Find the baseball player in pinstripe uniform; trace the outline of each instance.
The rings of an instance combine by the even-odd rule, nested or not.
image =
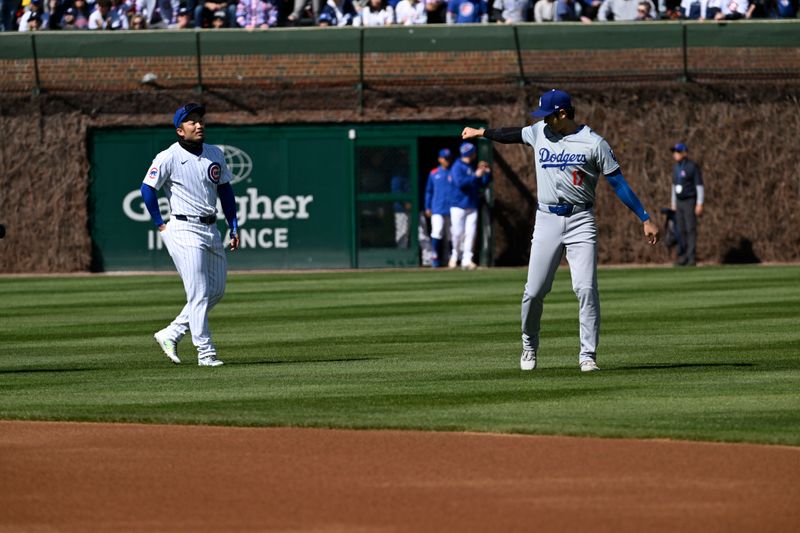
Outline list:
[[[569,95],[563,91],[551,90],[543,94],[532,116],[545,119],[525,128],[516,127],[492,129],[465,128],[462,133],[464,140],[482,136],[497,142],[527,144],[533,148],[539,201],[531,247],[528,274],[522,300],[522,352],[519,365],[523,371],[536,368],[543,300],[551,288],[554,276],[565,250],[571,273],[573,289],[579,301],[580,345],[579,364],[582,372],[597,371],[596,352],[599,340],[600,312],[596,271],[597,265],[597,229],[593,208],[597,183],[603,175],[622,202],[642,221],[644,234],[652,246],[660,239],[658,229],[622,175],[619,164],[608,143],[586,125],[579,125],[574,120],[574,109]]]
[[[166,356],[174,363],[180,363],[176,346],[189,330],[198,353],[198,365],[203,366],[219,366],[224,363],[217,358],[216,348],[212,342],[208,322],[208,313],[222,298],[226,286],[227,263],[221,237],[216,225],[217,199],[219,199],[230,229],[230,250],[235,251],[239,245],[235,198],[230,184],[231,174],[221,150],[216,146],[205,144],[204,105],[189,103],[176,110],[173,121],[179,140],[155,157],[141,187],[142,197],[183,282],[187,301],[179,315],[165,328],[155,333],[154,337]],[[164,222],[159,211],[156,190],[163,188],[170,205],[171,217],[168,223]]]

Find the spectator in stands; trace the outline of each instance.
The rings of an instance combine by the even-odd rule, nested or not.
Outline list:
[[[18,24],[18,31],[23,32],[29,31],[28,22],[32,16],[36,15],[38,18],[37,25],[39,26],[35,29],[41,29],[42,25],[43,12],[41,0],[31,0],[23,14],[19,17]]]
[[[131,30],[143,30],[147,29],[147,24],[145,16],[139,13],[137,13],[132,16],[130,23]]]
[[[665,20],[678,20],[684,18],[682,12],[682,8],[681,6],[682,0],[662,0],[657,5],[656,3],[657,10],[660,14],[660,19]]]
[[[650,21],[654,20],[653,16],[651,13],[651,5],[645,0],[641,0],[638,5],[636,21]]]
[[[149,29],[167,29],[172,22],[174,10],[171,0],[136,0],[136,13],[140,14],[145,17],[146,25]]]
[[[226,0],[200,0],[198,4],[195,8],[195,28],[219,27],[220,22],[224,22],[224,27],[228,27],[230,21],[235,21],[237,5],[235,0],[228,1]],[[217,17],[217,11],[224,11],[225,17]],[[214,18],[218,19],[215,24]]]
[[[530,21],[531,0],[495,0],[492,7],[494,19],[499,23],[504,23],[509,24]]]
[[[701,19],[706,20],[713,20],[716,14],[721,11],[723,0],[701,0]]]
[[[360,11],[354,21],[354,26],[386,26],[394,23],[394,9],[388,5],[386,0],[370,0]]]
[[[424,0],[425,8],[427,15],[427,24],[442,24],[446,22],[447,6],[447,0]]]
[[[396,20],[398,24],[408,25],[427,24],[427,12],[424,3],[420,0],[402,0],[396,4],[395,12]]]
[[[797,16],[798,6],[798,0],[776,0],[772,7],[770,9],[770,16],[776,18],[794,18]]]
[[[212,16],[210,24],[210,29],[220,29],[229,27],[228,12],[225,10],[220,9],[212,13]]]
[[[715,20],[736,20],[745,19],[749,6],[748,0],[730,0],[730,1],[723,3],[722,10],[715,15]]]
[[[236,20],[238,27],[249,29],[265,29],[276,26],[278,21],[278,7],[276,2],[272,0],[239,0],[236,12]]]
[[[15,29],[16,8],[18,4],[18,0],[0,0],[0,31],[14,31]]]
[[[557,0],[556,5],[556,15],[555,20],[561,22],[575,22],[581,20],[580,14],[582,11],[580,7],[576,7],[577,3],[573,0]]]
[[[322,7],[323,0],[294,0],[293,9],[291,13],[287,17],[286,22],[288,26],[304,25],[311,25],[315,24]],[[287,3],[292,0],[285,0]]]
[[[357,14],[355,7],[352,0],[327,0],[326,4],[323,5],[319,16],[319,26],[351,26]]]
[[[638,15],[639,0],[604,0],[598,11],[597,21],[635,21]],[[656,14],[656,10],[651,0],[643,0],[649,4],[651,17],[655,18]]]
[[[769,5],[771,2],[771,0],[749,0],[749,7],[745,16],[745,18],[750,19],[755,19],[766,18],[769,10]]]
[[[74,7],[70,7],[65,10],[60,23],[60,29],[70,31],[79,29],[76,23],[76,18],[77,12]]]
[[[602,0],[556,0],[556,21],[566,21],[590,23],[596,19],[599,8],[602,4]]]
[[[447,16],[447,24],[480,23],[488,23],[489,15],[488,0],[449,0]]]
[[[538,0],[534,7],[534,21],[538,23],[555,21],[556,16],[556,4],[555,0]]]
[[[30,12],[27,18],[26,23],[26,31],[39,31],[43,29],[43,25],[42,16],[41,12]]]
[[[46,7],[42,19],[42,29],[55,30],[60,30],[61,26],[60,22],[67,7],[71,0],[47,0]]]
[[[192,29],[192,18],[190,10],[184,6],[180,6],[177,12],[176,19],[175,23],[172,24],[168,27],[171,29]]]
[[[79,30],[84,30],[88,29],[88,21],[92,11],[85,0],[74,0],[72,7],[75,11],[75,27]]]
[[[96,9],[90,16],[88,22],[88,30],[125,30],[129,29],[129,24],[127,16],[127,10],[124,4],[113,5],[111,0],[97,0],[96,5]]]
[[[683,19],[696,20],[704,19],[707,5],[707,0],[682,0],[680,8],[681,10],[681,15]]]

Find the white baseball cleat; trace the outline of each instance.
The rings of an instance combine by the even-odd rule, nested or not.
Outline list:
[[[462,269],[465,270],[475,270],[479,267],[478,266],[477,264],[473,262],[470,262],[462,266]]]
[[[451,257],[451,258],[448,263],[448,268],[452,269],[456,268],[458,263],[457,258]]]
[[[599,371],[600,369],[593,360],[585,360],[580,363],[580,368],[581,372],[588,372]]]
[[[217,359],[216,354],[211,354],[198,358],[198,366],[206,366],[213,367],[220,366],[224,364],[221,360]]]
[[[530,371],[535,369],[537,363],[535,350],[523,350],[520,359],[520,366],[521,370],[526,371]]]
[[[168,337],[168,334],[163,330],[154,333],[154,338],[166,356],[175,364],[180,364],[180,360],[178,356],[177,347],[177,343]]]

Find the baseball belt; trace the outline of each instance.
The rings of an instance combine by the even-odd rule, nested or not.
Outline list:
[[[203,216],[195,216],[177,215],[173,215],[175,219],[183,221],[187,221],[190,219],[195,219],[204,224],[210,225],[216,222],[217,218],[215,215]]]
[[[563,203],[552,205],[554,204],[547,204],[539,203],[538,206],[539,210],[557,215],[558,216],[563,216],[567,217],[573,214],[591,209],[593,205],[592,201],[584,204],[569,204]]]

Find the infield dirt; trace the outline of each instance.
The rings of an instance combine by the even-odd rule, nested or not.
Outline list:
[[[704,531],[797,531],[800,524],[800,448],[739,444],[399,431],[363,431],[0,421],[0,531],[292,531],[335,532],[384,531]]]

